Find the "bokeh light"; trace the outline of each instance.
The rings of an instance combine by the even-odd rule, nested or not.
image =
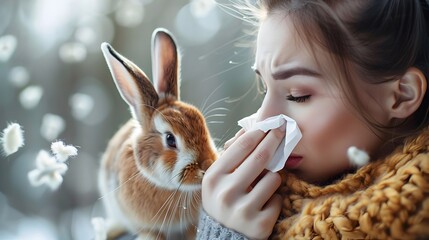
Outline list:
[[[118,25],[125,27],[134,27],[138,25],[143,21],[144,15],[144,6],[141,2],[133,0],[119,0],[120,3],[115,13],[115,19]]]
[[[18,88],[20,88],[28,84],[30,80],[30,75],[28,71],[25,67],[21,66],[16,66],[11,69],[9,73],[9,82],[13,85]]]
[[[41,97],[42,99],[43,93],[43,88],[39,86],[33,85],[34,86],[29,86],[27,87],[20,93],[19,98],[21,105],[26,109],[31,109],[35,107],[39,104]]]
[[[187,4],[181,8],[178,12],[176,16],[175,21],[176,28],[178,32],[188,45],[197,45],[205,43],[211,39],[220,30],[221,24],[221,20],[218,9],[214,8],[209,5],[198,5],[204,0],[193,0],[192,2]]]
[[[5,62],[8,61],[14,52],[17,45],[17,40],[15,36],[11,35],[6,35],[1,37],[0,38],[0,63],[1,61]]]
[[[40,132],[43,138],[44,138],[48,141],[52,141],[56,139],[64,130],[66,126],[66,123],[64,119],[60,116],[55,114],[49,113],[48,113],[43,116],[43,120],[41,125]]]

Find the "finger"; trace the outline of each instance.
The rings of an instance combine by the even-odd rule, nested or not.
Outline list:
[[[253,188],[249,194],[250,198],[257,200],[252,203],[252,207],[256,209],[262,209],[269,200],[273,195],[281,184],[281,178],[279,174],[278,173],[274,173],[270,171],[267,171],[260,180],[256,184]]]
[[[285,133],[279,129],[275,129],[270,131],[267,135],[259,144],[256,148],[242,164],[238,167],[234,173],[236,176],[236,181],[246,185],[246,186],[250,186],[253,181],[257,178],[266,167],[273,157],[276,150],[284,137]]]
[[[224,146],[224,150],[225,150],[234,143],[236,139],[242,135],[245,131],[244,129],[240,129],[235,135],[234,137],[225,142]]]
[[[225,173],[229,173],[233,172],[256,147],[267,134],[262,131],[258,130],[249,131],[244,133],[240,136],[236,140],[212,165],[208,170],[213,171]]]
[[[280,195],[278,194],[274,194],[269,200],[260,213],[261,214],[257,217],[259,218],[259,222],[263,224],[265,226],[262,228],[267,230],[267,232],[265,233],[260,233],[267,236],[271,234],[273,229],[280,214],[282,205],[282,199]]]
[[[268,216],[277,216],[280,214],[283,200],[280,194],[276,193],[271,196],[271,197],[267,202],[262,209],[262,213],[267,215]]]

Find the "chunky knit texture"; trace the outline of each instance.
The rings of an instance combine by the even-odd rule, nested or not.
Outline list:
[[[283,197],[283,207],[281,215],[270,239],[429,239],[429,130],[425,130],[419,136],[410,138],[400,147],[386,158],[372,162],[333,184],[322,187],[313,185],[300,180],[291,174],[286,173],[282,175],[283,183],[279,191]],[[198,239],[212,239],[210,234],[222,232],[229,239],[239,238],[243,236],[222,226],[202,212],[199,230]]]
[[[276,226],[272,238],[277,239],[301,238],[308,239],[429,239],[429,130],[425,130],[419,136],[409,139],[393,153],[384,159],[372,162],[334,184],[323,187],[315,186],[304,182],[289,174],[282,175],[283,183],[280,191],[284,198],[281,219]]]

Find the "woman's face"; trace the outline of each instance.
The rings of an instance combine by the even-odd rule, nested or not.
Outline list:
[[[280,114],[284,114],[296,120],[303,136],[285,165],[287,169],[294,172],[305,180],[312,182],[323,182],[349,169],[351,166],[347,157],[347,150],[351,145],[372,154],[380,147],[381,141],[356,113],[351,105],[347,102],[341,89],[334,84],[328,84],[333,82],[334,71],[322,71],[304,41],[300,40],[289,19],[279,15],[272,15],[263,21],[258,35],[255,65],[255,70],[263,81],[266,88],[266,95],[259,111],[259,120]],[[377,103],[384,94],[376,94],[383,86],[377,86],[366,84],[362,82],[357,90],[360,97],[364,99],[363,104],[379,123],[386,124],[389,120],[387,115]],[[320,49],[315,49],[319,62],[333,69],[327,54]]]

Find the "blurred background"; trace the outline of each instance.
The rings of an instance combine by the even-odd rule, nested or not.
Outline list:
[[[95,239],[91,221],[93,217],[105,216],[97,187],[97,175],[100,157],[109,139],[130,116],[128,108],[116,89],[100,49],[101,42],[108,42],[119,52],[134,62],[151,77],[150,41],[153,30],[158,27],[168,28],[175,36],[182,56],[181,67],[182,71],[181,96],[183,100],[203,109],[212,135],[217,145],[221,146],[239,130],[236,121],[256,111],[262,99],[257,93],[254,74],[251,69],[253,62],[253,36],[247,33],[253,28],[239,17],[230,7],[232,1],[190,0],[0,0],[0,128],[4,129],[12,122],[20,123],[24,131],[25,145],[12,155],[0,155],[0,239]],[[66,161],[68,168],[61,186],[55,191],[44,185],[36,187],[31,185],[27,176],[30,171],[36,168],[35,159],[41,149],[49,151],[52,142],[59,140],[78,147],[78,155]]]

